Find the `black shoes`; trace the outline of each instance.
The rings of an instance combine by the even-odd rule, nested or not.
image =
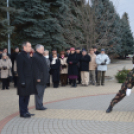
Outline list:
[[[25,118],[31,118],[31,115],[27,114],[22,114],[24,115],[20,115],[20,117]]]
[[[34,114],[32,114],[28,112],[25,114],[32,116],[36,115]]]
[[[106,111],[106,113],[108,113],[112,112],[113,109],[110,105]]]
[[[44,107],[42,108],[37,109],[39,108],[36,108],[36,110],[44,110],[48,109]]]
[[[30,117],[35,115],[36,114],[32,114],[28,112],[27,113],[22,115],[21,113],[20,116],[21,117],[26,118],[30,118]]]
[[[100,84],[103,86],[104,86],[104,84]]]

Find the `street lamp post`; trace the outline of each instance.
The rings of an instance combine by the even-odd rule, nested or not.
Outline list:
[[[8,53],[11,54],[11,44],[10,37],[10,33],[8,33]],[[10,15],[8,10],[7,13],[8,26],[10,26]],[[9,0],[7,0],[7,9],[9,6]]]

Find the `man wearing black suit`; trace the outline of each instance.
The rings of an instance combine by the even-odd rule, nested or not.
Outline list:
[[[17,65],[18,79],[18,83],[17,87],[19,98],[19,105],[20,113],[20,117],[27,118],[31,117],[34,114],[30,114],[28,110],[28,106],[30,97],[30,95],[35,94],[37,94],[36,88],[33,77],[32,60],[29,53],[31,52],[31,43],[29,42],[24,42],[22,46],[23,47],[23,51],[18,54],[17,59]]]
[[[36,95],[35,96],[36,110],[46,110],[46,109],[43,105],[43,99],[44,93],[46,86],[46,85],[48,81],[49,71],[46,60],[43,55],[44,53],[44,46],[39,44],[37,45],[36,46],[36,51],[33,56],[32,61],[33,59],[33,69],[35,73],[34,74],[34,81],[35,81],[38,94]]]

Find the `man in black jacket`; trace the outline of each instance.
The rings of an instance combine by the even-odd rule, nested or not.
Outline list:
[[[81,49],[80,48],[76,48],[76,53],[78,60],[78,65],[77,63],[78,71],[78,84],[81,84],[81,77],[80,64],[80,60],[82,56]]]
[[[43,99],[44,93],[48,79],[49,74],[49,70],[47,65],[46,60],[43,55],[44,53],[44,46],[42,45],[38,45],[40,44],[36,45],[36,51],[33,56],[32,61],[33,59],[33,69],[35,73],[34,74],[34,81],[35,81],[38,94],[38,95],[35,96],[36,110],[46,110],[46,109],[43,105]]]
[[[32,116],[34,114],[30,114],[28,111],[28,107],[30,96],[30,95],[35,94],[37,93],[36,88],[34,84],[33,73],[32,65],[32,61],[30,57],[31,47],[31,43],[27,41],[28,42],[24,42],[22,46],[23,47],[23,51],[17,56],[17,64],[18,80],[18,84],[17,88],[19,97],[19,105],[20,113],[20,117],[28,118]]]
[[[89,82],[89,68],[90,56],[88,55],[86,50],[84,48],[82,51],[82,56],[80,60],[80,67],[81,73],[82,85],[87,86],[88,86]]]

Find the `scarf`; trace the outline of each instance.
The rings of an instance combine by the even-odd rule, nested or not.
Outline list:
[[[57,56],[55,59],[54,57],[51,63],[52,64],[56,64]]]

